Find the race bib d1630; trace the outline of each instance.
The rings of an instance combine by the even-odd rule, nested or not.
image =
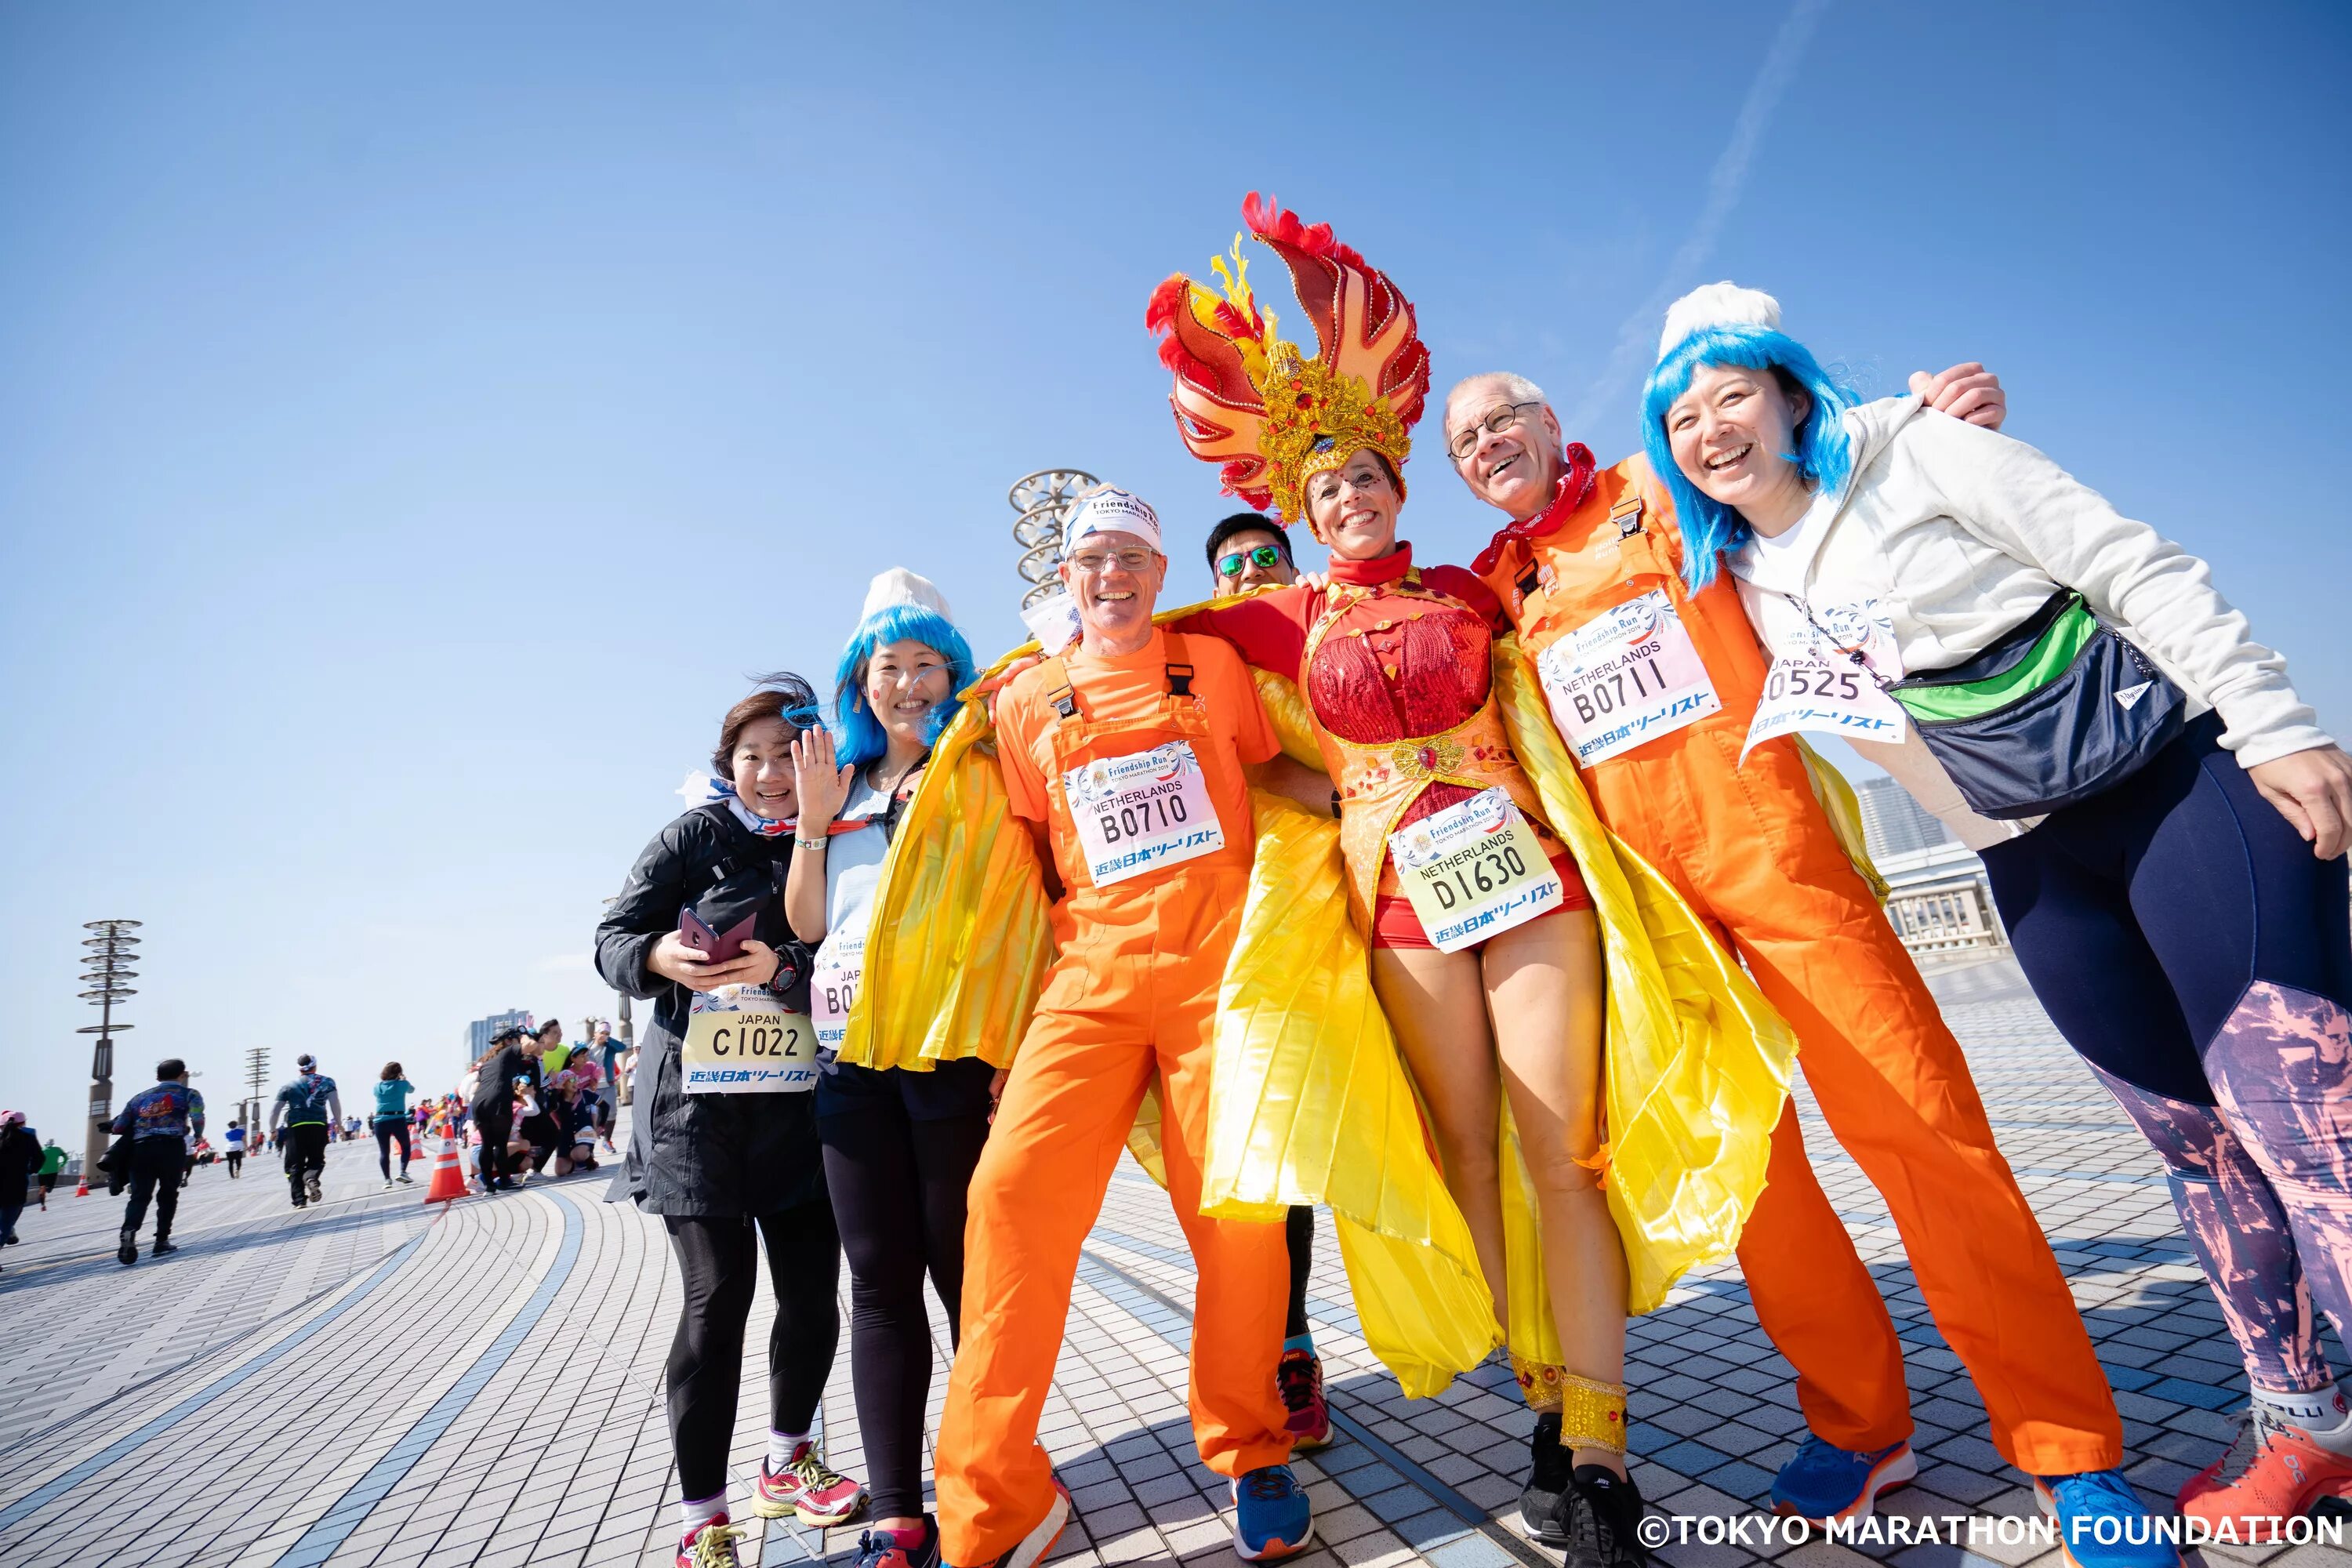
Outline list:
[[[694,993],[681,1052],[682,1087],[687,1094],[805,1092],[814,1089],[817,1072],[815,1027],[808,1016],[785,1011],[779,997],[763,986],[726,986],[712,994]]]
[[[1557,726],[1582,765],[1590,766],[1720,710],[1723,706],[1688,633],[1664,590],[1654,590],[1601,613],[1544,649],[1538,655],[1537,668]]]
[[[1225,843],[1197,756],[1189,741],[1174,740],[1143,752],[1091,761],[1068,771],[1063,780],[1068,805],[1094,886],[1108,886],[1155,869],[1207,855],[1222,848]]]
[[[1492,788],[1392,833],[1389,841],[1400,881],[1431,943],[1440,951],[1451,953],[1562,906],[1564,886],[1519,809],[1503,789]]]

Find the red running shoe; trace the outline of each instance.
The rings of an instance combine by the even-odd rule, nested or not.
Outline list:
[[[2352,1459],[2317,1446],[2302,1430],[2257,1410],[2250,1412],[2233,1445],[2220,1459],[2185,1485],[2175,1500],[2179,1513],[2217,1528],[2224,1519],[2231,1521],[2237,1540],[2250,1543],[2269,1543],[2280,1540],[2284,1521],[2303,1514],[2321,1499],[2341,1496],[2352,1486]]]
[[[1287,1412],[1286,1429],[1295,1436],[1294,1451],[1310,1451],[1329,1445],[1331,1434],[1319,1357],[1307,1351],[1289,1350],[1283,1352],[1277,1365],[1277,1389]]]
[[[733,1543],[741,1538],[741,1532],[730,1527],[728,1515],[723,1511],[682,1537],[675,1560],[675,1568],[741,1568]]]
[[[863,1484],[829,1469],[810,1442],[803,1439],[783,1468],[771,1471],[764,1461],[753,1492],[752,1511],[762,1519],[780,1519],[793,1513],[804,1523],[826,1529],[848,1522],[863,1510],[868,1495]]]

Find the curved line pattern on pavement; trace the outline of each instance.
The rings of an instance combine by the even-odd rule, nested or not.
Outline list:
[[[325,1563],[447,1429],[521,1344],[568,1281],[582,1248],[585,1227],[578,1208],[566,1198],[549,1193],[562,1212],[563,1229],[558,1251],[543,1279],[498,1338],[481,1352],[465,1373],[277,1560],[274,1568],[313,1568]]]
[[[271,1365],[320,1332],[385,1282],[419,1247],[431,1229],[428,1226],[384,1258],[359,1287],[308,1324],[34,1491],[0,1510],[0,1531],[8,1528],[105,1469]]]

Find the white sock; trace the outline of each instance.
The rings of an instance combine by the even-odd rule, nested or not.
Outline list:
[[[792,1460],[801,1445],[809,1440],[809,1433],[785,1433],[771,1428],[768,1434],[766,1466],[771,1473],[780,1470]]]
[[[712,1521],[727,1513],[727,1494],[723,1489],[720,1493],[698,1501],[682,1500],[678,1505],[681,1536],[692,1536]]]
[[[2284,1423],[2292,1426],[2323,1447],[2340,1454],[2352,1454],[2352,1404],[2336,1385],[2331,1384],[2311,1392],[2283,1392],[2253,1387],[2251,1391],[2254,1405]]]

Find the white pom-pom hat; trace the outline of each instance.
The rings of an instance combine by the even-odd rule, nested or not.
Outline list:
[[[1724,280],[1702,286],[1685,294],[1668,308],[1658,350],[1659,358],[1663,360],[1694,332],[1708,328],[1725,326],[1747,326],[1779,331],[1781,318],[1779,301],[1768,294]]]
[[[861,621],[896,605],[911,604],[931,610],[942,619],[953,622],[948,601],[932,582],[905,568],[893,567],[873,578],[860,613]]]

